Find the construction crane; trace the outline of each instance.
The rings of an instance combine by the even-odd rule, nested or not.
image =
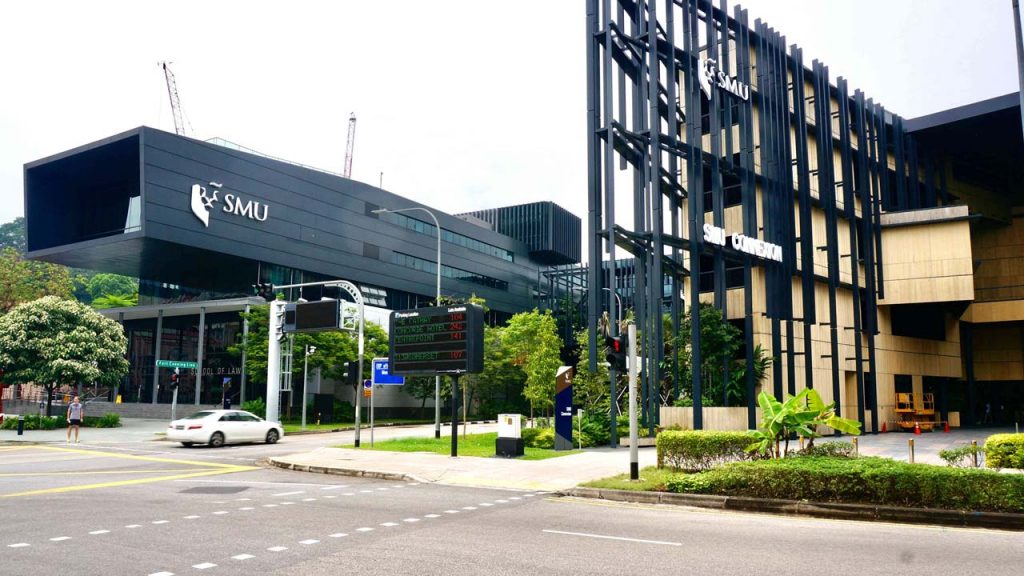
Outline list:
[[[348,126],[347,143],[344,165],[343,176],[347,178],[351,178],[352,162],[353,157],[356,121],[356,117],[353,111],[350,115]]]
[[[165,77],[167,88],[176,134],[180,135],[187,136],[181,108],[180,100],[176,84],[175,77],[169,66],[170,62],[159,62],[158,64],[163,70]]]

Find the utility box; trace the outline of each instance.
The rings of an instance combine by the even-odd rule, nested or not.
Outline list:
[[[521,435],[521,426],[522,416],[519,414],[498,414],[498,436],[496,440],[496,455],[509,458],[523,456],[524,454],[524,442]]]

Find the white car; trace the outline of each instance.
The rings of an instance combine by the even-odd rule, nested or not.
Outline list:
[[[248,412],[237,410],[204,410],[170,423],[167,433],[167,440],[180,442],[185,448],[197,444],[207,444],[213,447],[220,447],[226,443],[257,442],[276,443],[284,434],[282,426],[278,423],[266,421]]]

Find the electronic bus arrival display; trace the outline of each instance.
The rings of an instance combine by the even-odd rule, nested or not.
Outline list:
[[[390,370],[392,374],[401,375],[424,374],[458,374],[483,372],[483,309],[476,305],[465,305],[424,308],[392,312],[390,316]]]

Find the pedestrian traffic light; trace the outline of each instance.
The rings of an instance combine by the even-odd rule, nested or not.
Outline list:
[[[177,373],[172,373],[170,377],[170,386],[172,389],[177,387],[179,383],[179,377]]]
[[[606,359],[612,369],[617,371],[624,372],[627,370],[626,352],[625,338],[621,337],[606,336],[605,341],[607,348]]]

